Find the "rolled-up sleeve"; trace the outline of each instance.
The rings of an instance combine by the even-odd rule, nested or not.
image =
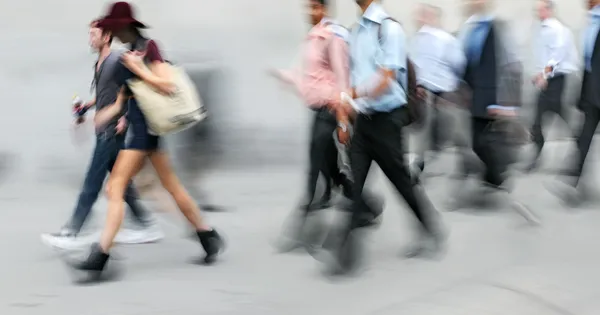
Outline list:
[[[405,70],[407,66],[406,64],[407,56],[406,36],[400,24],[397,22],[390,20],[385,20],[382,25],[381,44],[382,54],[378,64],[382,68],[392,70]]]

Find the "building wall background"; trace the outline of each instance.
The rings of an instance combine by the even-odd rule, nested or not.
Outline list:
[[[249,167],[264,165],[297,164],[302,162],[310,115],[298,99],[267,76],[266,69],[290,64],[308,27],[304,17],[304,2],[300,0],[137,0],[138,17],[151,26],[149,34],[160,41],[171,59],[185,63],[201,64],[209,60],[222,72],[218,83],[208,93],[220,94],[220,101],[213,105],[218,127],[216,133],[220,138],[223,165],[245,165]],[[107,0],[56,0],[52,1],[24,0],[16,1],[0,0],[0,81],[1,87],[0,148],[17,157],[19,178],[50,176],[75,168],[84,169],[92,145],[74,146],[70,140],[69,125],[71,120],[70,99],[75,92],[87,97],[94,58],[87,46],[87,23],[105,11]],[[529,61],[532,32],[537,24],[533,15],[534,0],[496,0],[495,6],[499,14],[512,22],[525,60]],[[558,0],[558,17],[573,29],[577,37],[585,21],[584,1]],[[409,36],[415,31],[411,17],[417,2],[413,0],[384,0],[383,4],[394,16],[402,21]],[[431,0],[445,10],[444,26],[451,31],[457,30],[463,20],[460,0]],[[353,0],[336,0],[334,13],[340,21],[349,26],[355,18],[357,11]]]

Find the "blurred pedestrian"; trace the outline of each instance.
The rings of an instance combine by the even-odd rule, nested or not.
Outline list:
[[[440,153],[445,141],[453,140],[448,135],[452,127],[451,117],[444,115],[447,109],[441,108],[448,105],[443,99],[456,91],[464,70],[465,58],[461,43],[451,34],[443,29],[441,23],[442,11],[439,7],[429,4],[419,4],[416,14],[416,24],[419,29],[411,43],[411,59],[414,63],[417,76],[418,92],[430,108],[428,117],[431,124],[423,129],[423,135],[427,136],[421,142],[418,163],[426,164],[427,160],[432,160]],[[427,151],[431,151],[431,159],[426,158]]]
[[[107,173],[111,173],[117,157],[125,142],[125,136],[127,129],[127,121],[124,112],[120,112],[108,123],[96,129],[96,145],[77,204],[69,222],[56,233],[46,233],[41,236],[43,242],[51,246],[64,249],[79,247],[86,240],[78,237],[103,186]],[[115,102],[120,86],[116,83],[115,74],[120,66],[121,53],[111,50],[112,37],[111,33],[97,27],[97,20],[91,24],[89,32],[90,45],[98,55],[98,59],[94,67],[94,74],[93,87],[95,91],[95,98],[83,105],[89,108],[94,106],[98,112]],[[154,242],[163,238],[163,233],[151,218],[149,213],[142,206],[138,200],[138,193],[131,184],[126,187],[125,200],[133,214],[134,224],[142,228],[137,230],[127,229],[122,230],[116,237],[116,242],[129,244]]]
[[[114,104],[98,112],[96,116],[96,123],[102,125],[111,120],[128,106],[128,118],[131,124],[132,134],[124,150],[120,151],[107,186],[107,194],[109,199],[107,220],[99,244],[92,245],[91,253],[84,261],[73,263],[75,269],[97,274],[103,270],[109,259],[115,236],[119,230],[123,219],[123,201],[127,184],[138,172],[148,157],[156,171],[164,188],[170,193],[184,216],[195,229],[199,242],[206,252],[203,262],[207,264],[213,263],[223,247],[223,241],[217,232],[205,223],[195,202],[185,190],[172,170],[167,156],[160,147],[160,137],[149,132],[145,117],[132,94],[126,87],[127,80],[134,78],[142,80],[162,93],[173,93],[174,85],[168,78],[169,68],[163,58],[156,42],[143,36],[142,31],[147,26],[134,18],[132,6],[126,2],[118,2],[111,5],[108,15],[99,21],[98,26],[108,31],[122,42],[129,45],[130,52],[123,54],[122,63],[126,68],[119,75],[122,88]]]
[[[533,83],[539,91],[535,119],[532,129],[532,134],[536,149],[534,157],[526,167],[526,171],[533,171],[538,167],[540,155],[545,142],[542,129],[544,114],[549,112],[558,115],[570,130],[566,111],[562,103],[562,99],[567,77],[573,72],[577,70],[577,51],[570,30],[558,20],[554,16],[555,5],[553,0],[538,0],[536,6],[538,18],[541,22],[541,27],[536,37],[536,72],[532,79]]]
[[[502,193],[513,208],[529,222],[533,224],[538,223],[538,219],[531,210],[512,197],[507,181],[511,167],[517,160],[517,153],[526,141],[526,134],[518,119],[518,110],[521,105],[522,65],[516,53],[515,40],[510,31],[508,23],[497,18],[490,11],[490,4],[488,0],[466,0],[466,12],[469,16],[459,36],[463,42],[467,59],[464,80],[469,87],[472,95],[470,99],[472,150],[483,164],[482,176],[485,191]],[[464,206],[475,194],[466,190],[464,184],[457,184],[450,197],[449,210],[456,210]],[[469,173],[463,172],[465,180]]]
[[[297,219],[292,223],[291,242],[281,242],[280,251],[288,251],[303,243],[301,236],[305,229],[305,222],[310,212],[331,207],[331,186],[341,186],[343,195],[348,199],[353,200],[352,182],[340,169],[338,161],[338,150],[333,136],[337,129],[337,138],[344,145],[350,145],[350,119],[340,107],[339,100],[340,92],[349,90],[349,67],[347,37],[347,31],[328,15],[328,8],[329,0],[307,0],[309,16],[312,27],[306,39],[303,54],[303,68],[299,69],[283,71],[279,70],[275,74],[278,78],[294,87],[305,102],[314,112],[309,151],[309,163],[308,182],[306,196]],[[381,214],[381,205],[376,205],[373,198],[369,196],[365,205],[368,210],[375,218]],[[325,190],[323,196],[318,200],[315,196],[319,174],[323,174],[325,181]]]
[[[356,120],[350,155],[354,182],[353,186],[354,198],[352,208],[352,217],[330,244],[326,243],[324,247],[325,253],[331,253],[332,259],[329,271],[338,274],[350,273],[356,269],[359,255],[359,233],[367,226],[371,225],[375,217],[365,208],[362,194],[372,162],[375,161],[403,198],[419,222],[417,241],[407,254],[411,257],[439,251],[443,242],[442,235],[434,222],[430,206],[421,188],[411,176],[405,157],[405,148],[402,130],[413,121],[409,100],[416,91],[416,79],[411,65],[407,59],[408,52],[406,37],[402,25],[391,18],[378,1],[370,0],[356,0],[362,14],[350,35],[351,89],[341,95],[343,107],[349,115],[356,115]],[[415,91],[409,90],[412,85]]]
[[[585,195],[580,184],[580,180],[594,135],[600,121],[600,89],[597,88],[600,84],[600,35],[600,0],[588,0],[587,5],[589,10],[587,25],[583,33],[584,66],[582,86],[579,95],[577,106],[583,113],[585,117],[577,139],[577,154],[572,167],[566,171],[564,181],[555,183],[549,186],[550,192],[559,197],[562,201],[571,205],[577,205],[584,200]]]

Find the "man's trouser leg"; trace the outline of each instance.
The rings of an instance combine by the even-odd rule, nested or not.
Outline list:
[[[579,137],[577,139],[577,149],[579,153],[575,171],[575,179],[573,182],[573,187],[578,185],[584,166],[595,132],[600,121],[600,108],[587,102],[583,107],[585,116],[584,123],[581,129]]]
[[[96,144],[92,157],[77,204],[74,212],[70,221],[70,227],[78,234],[87,220],[93,205],[96,201],[105,180],[108,166],[112,159],[118,147],[114,144],[115,140],[109,140],[105,139],[104,134],[97,135]]]
[[[542,129],[543,117],[546,112],[552,112],[557,114],[568,124],[567,118],[562,106],[562,99],[565,83],[565,75],[559,75],[548,80],[548,84],[545,90],[544,90],[539,93],[535,119],[532,129],[532,137],[537,149],[536,154],[536,159],[541,152],[545,143]]]
[[[333,140],[333,133],[336,128],[335,119],[332,122],[325,118],[325,114],[318,111],[315,112],[313,124],[311,129],[309,153],[309,167],[307,187],[307,200],[309,204],[315,201],[315,195],[319,174],[327,167],[326,162],[326,154],[329,146]],[[326,183],[326,192],[331,189],[331,183]],[[330,180],[331,178],[329,174],[324,174],[326,179]]]
[[[502,155],[498,152],[496,152],[499,147],[495,146],[492,131],[490,128],[493,121],[489,119],[477,118],[473,118],[472,122],[473,142],[473,150],[485,166],[484,174],[483,178],[484,182],[496,187],[500,187],[504,182],[506,178],[506,171],[508,168],[508,163],[502,160],[508,152],[500,152],[504,154]]]
[[[362,204],[362,194],[366,178],[372,161],[375,161],[405,200],[426,232],[433,234],[434,230],[432,223],[416,194],[414,182],[411,178],[410,172],[404,160],[404,153],[402,129],[410,121],[408,110],[404,108],[400,108],[388,113],[378,113],[368,117],[360,116],[358,121],[352,149],[352,166],[355,179],[354,192],[356,201],[350,229],[360,227],[364,222],[365,208]]]
[[[337,146],[333,137],[332,142],[327,151],[327,172],[331,174],[331,181],[337,186],[342,186],[343,196],[350,200],[354,200],[353,187],[353,181],[340,170],[338,158],[339,154]],[[361,199],[364,203],[365,210],[369,212],[374,217],[379,216],[382,210],[380,206],[376,204],[376,199],[375,195],[368,191],[363,189],[363,195]],[[350,167],[352,169],[351,164]]]
[[[84,181],[83,188],[81,192],[74,212],[70,221],[69,227],[73,229],[78,234],[88,218],[93,205],[96,201],[101,190],[107,173],[113,166],[119,151],[124,143],[113,136],[106,136],[104,133],[97,136],[96,146]],[[135,205],[132,208],[135,218],[142,222],[145,216],[139,206]],[[132,193],[129,188],[125,199],[131,201]]]

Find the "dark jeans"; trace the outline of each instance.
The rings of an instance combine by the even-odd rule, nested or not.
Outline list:
[[[410,121],[409,113],[407,108],[403,107],[394,110],[389,113],[378,113],[368,116],[362,115],[358,116],[350,154],[352,171],[354,179],[353,190],[354,199],[353,206],[353,214],[348,231],[366,225],[371,218],[364,207],[363,194],[364,185],[371,165],[374,160],[402,196],[417,218],[426,232],[434,233],[433,223],[424,208],[423,200],[419,200],[418,191],[411,177],[404,155],[404,142],[402,130]]]
[[[90,213],[93,205],[96,201],[104,183],[107,173],[111,172],[119,152],[124,147],[125,135],[116,135],[112,132],[103,132],[97,136],[95,148],[92,157],[77,204],[69,225],[76,233],[80,232]],[[125,196],[125,201],[129,206],[136,221],[143,226],[147,226],[147,213],[138,202],[137,193],[130,182],[127,188]]]
[[[538,155],[542,151],[545,141],[542,131],[542,126],[541,126],[544,114],[548,112],[555,113],[568,124],[566,112],[562,105],[562,100],[565,83],[565,75],[559,75],[550,79],[549,78],[547,88],[539,93],[535,121],[532,127],[532,134],[533,140],[536,145]]]

